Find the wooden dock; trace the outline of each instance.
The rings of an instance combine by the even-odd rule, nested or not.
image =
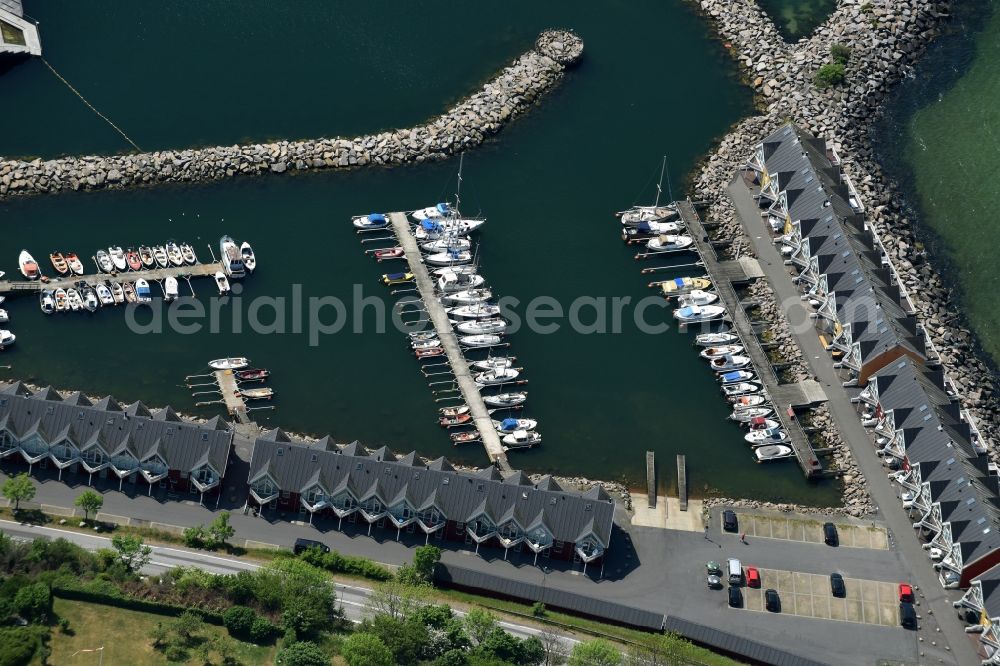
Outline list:
[[[790,393],[788,386],[780,383],[772,365],[733,286],[734,281],[744,282],[752,270],[752,263],[736,260],[723,262],[719,260],[700,219],[691,202],[687,200],[678,202],[678,210],[689,234],[693,238],[706,271],[711,277],[721,301],[725,306],[735,333],[741,338],[740,342],[753,365],[758,379],[774,407],[775,417],[789,436],[788,445],[792,447],[800,466],[807,477],[823,476],[823,466],[794,415],[791,403],[777,401]],[[801,393],[816,393],[800,386]],[[736,280],[742,273],[745,277]]]
[[[648,508],[653,509],[656,507],[657,498],[655,472],[655,453],[652,451],[646,451],[646,472],[647,492]]]
[[[156,268],[147,270],[75,275],[50,279],[47,283],[36,280],[0,280],[0,294],[36,293],[47,290],[67,289],[73,287],[81,281],[93,286],[108,280],[133,282],[141,278],[151,283],[160,283],[168,277],[173,277],[179,279],[210,276],[224,269],[221,262],[187,265],[179,267]]]
[[[504,471],[512,471],[498,433],[473,377],[443,305],[435,294],[434,283],[425,264],[405,213],[393,212],[389,217],[399,244],[403,247],[410,271],[415,276],[415,283],[430,319],[444,348],[456,383],[473,417],[474,423],[491,462]]]
[[[242,423],[250,423],[246,403],[240,395],[237,382],[234,374],[232,370],[220,370],[213,373],[217,383],[229,414],[235,417]]]
[[[686,472],[686,456],[683,454],[678,454],[676,458],[679,506],[681,511],[687,511],[688,507],[688,498]]]

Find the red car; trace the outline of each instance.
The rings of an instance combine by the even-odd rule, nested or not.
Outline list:
[[[913,603],[915,599],[912,587],[908,584],[904,583],[899,583],[899,601],[906,603]]]
[[[759,588],[761,585],[760,575],[758,569],[754,567],[748,567],[746,571],[746,586],[753,588]]]

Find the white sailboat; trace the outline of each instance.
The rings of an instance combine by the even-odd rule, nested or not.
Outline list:
[[[446,313],[451,317],[458,319],[486,319],[499,316],[500,312],[500,306],[486,303],[476,303],[447,308]]]
[[[711,292],[707,292],[699,289],[695,289],[685,294],[678,296],[677,301],[680,306],[689,306],[694,305],[703,306],[715,303],[718,299],[718,294]]]
[[[716,305],[699,306],[693,305],[679,308],[673,311],[673,317],[683,323],[698,323],[715,321],[723,318],[727,314],[724,307]]]
[[[501,433],[509,433],[518,430],[525,430],[529,431],[534,430],[537,426],[537,421],[533,419],[521,418],[509,418],[501,420],[491,420],[497,431]]]
[[[690,236],[684,235],[665,234],[649,239],[646,244],[647,251],[653,253],[670,253],[683,251],[688,249],[693,245],[693,240]]]
[[[478,288],[485,284],[485,280],[482,276],[475,273],[464,272],[456,273],[446,272],[439,277],[437,283],[438,290],[446,294],[457,292],[463,292]]]
[[[468,289],[447,293],[441,297],[442,303],[446,305],[458,306],[459,305],[467,305],[486,302],[494,296],[489,289],[480,289]]]
[[[487,319],[483,320],[475,320],[462,322],[457,324],[456,328],[460,333],[468,335],[491,334],[502,334],[506,331],[507,323],[501,319]]]
[[[458,337],[460,345],[469,348],[479,348],[497,345],[502,342],[502,336],[494,334],[479,334],[475,335],[466,335]]]
[[[527,392],[507,392],[494,395],[483,396],[484,403],[488,406],[492,407],[503,408],[515,407],[524,403],[527,397]]]
[[[489,386],[515,381],[519,375],[519,370],[511,368],[499,368],[479,373],[473,376],[475,381],[479,386]]]
[[[700,334],[695,337],[695,344],[701,346],[709,347],[710,346],[723,345],[739,341],[739,337],[735,334],[728,332],[717,332],[715,333],[706,333]]]

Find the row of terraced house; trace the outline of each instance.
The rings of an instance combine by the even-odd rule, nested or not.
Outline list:
[[[615,502],[598,485],[583,493],[568,492],[549,476],[535,482],[520,471],[503,476],[493,467],[475,471],[460,471],[443,458],[425,462],[414,453],[399,458],[385,448],[369,452],[356,442],[340,447],[328,437],[313,443],[294,440],[278,429],[255,438],[251,456],[246,505],[257,511],[292,516],[312,524],[315,516],[330,518],[340,530],[345,522],[367,525],[367,532],[386,530],[398,540],[403,532],[424,534],[426,543],[445,540],[467,544],[478,553],[481,547],[503,548],[505,560],[510,551],[530,554],[533,561],[554,558],[582,563],[583,567],[600,562],[610,544]],[[233,451],[234,431],[221,417],[202,422],[186,421],[168,407],[154,412],[138,402],[123,406],[109,396],[95,402],[78,392],[64,396],[50,388],[34,392],[19,382],[0,389],[0,458],[10,467],[57,469],[57,480],[85,475],[87,486],[97,481],[101,488],[175,498],[194,496],[201,504],[215,497],[217,507]]]
[[[919,320],[906,287],[877,233],[866,219],[864,205],[832,146],[789,122],[767,137],[747,164],[755,173],[762,215],[775,231],[804,299],[813,307],[815,324],[843,377],[845,387],[860,389],[855,399],[861,421],[870,431],[873,445],[900,489],[900,498],[943,586],[968,590],[956,606],[971,624],[968,630],[980,632],[987,664],[1000,665],[1000,476],[987,455],[988,448],[954,383],[942,369],[938,353]]]

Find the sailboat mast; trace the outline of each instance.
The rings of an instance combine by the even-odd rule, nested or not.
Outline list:
[[[662,194],[662,186],[664,174],[666,166],[666,155],[664,155],[663,160],[661,166],[661,171],[658,184],[657,185],[657,193],[654,205],[654,208],[658,207],[659,201]]]
[[[460,162],[457,179],[456,200],[456,209],[460,211],[460,194],[462,182],[462,172],[464,160],[464,152],[460,154]]]

